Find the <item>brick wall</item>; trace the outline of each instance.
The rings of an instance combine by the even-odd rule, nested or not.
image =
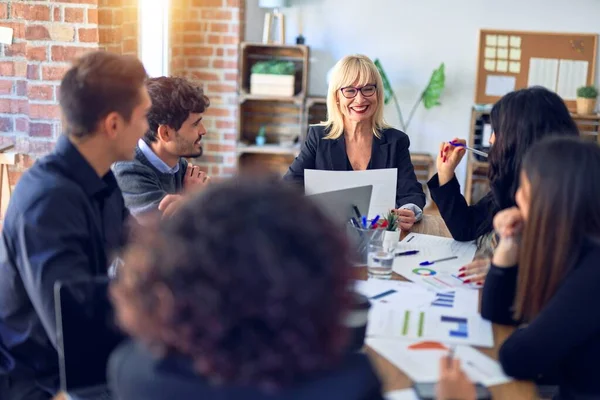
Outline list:
[[[204,139],[204,155],[195,162],[201,166],[212,175],[230,175],[236,172],[236,122],[238,107],[236,94],[237,90],[238,47],[243,35],[243,18],[244,0],[176,0],[172,12],[172,44],[171,48],[172,54],[171,70],[173,75],[183,75],[202,83],[211,101],[211,105],[206,114],[205,124],[208,132]]]
[[[104,50],[122,54],[126,54],[137,55],[138,49],[138,0],[98,0],[98,33],[99,47]]]

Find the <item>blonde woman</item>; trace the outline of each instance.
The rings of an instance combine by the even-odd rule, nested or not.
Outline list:
[[[383,117],[384,96],[382,79],[374,63],[365,55],[351,55],[343,58],[336,65],[332,74],[327,97],[328,120],[322,124],[311,126],[301,151],[290,167],[283,179],[304,185],[304,169],[353,171],[372,169],[397,168],[398,172],[395,207],[401,221],[400,227],[404,230],[409,230],[416,221],[420,219],[425,205],[425,197],[421,184],[417,181],[409,152],[409,139],[406,134],[387,125]]]

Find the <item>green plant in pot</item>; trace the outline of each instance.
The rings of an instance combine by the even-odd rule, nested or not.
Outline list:
[[[250,94],[272,96],[293,96],[295,92],[295,82],[296,66],[292,61],[288,61],[273,59],[274,60],[261,61],[257,62],[251,67],[250,82]]]
[[[421,93],[419,97],[414,104],[410,112],[406,121],[405,121],[399,105],[397,97],[379,59],[376,59],[374,62],[382,78],[384,94],[384,104],[386,105],[393,101],[397,112],[401,130],[407,132],[410,123],[421,101],[426,109],[430,109],[441,104],[439,100],[445,87],[445,64],[443,63],[436,69],[433,72],[427,85]]]
[[[595,109],[598,95],[598,91],[596,87],[592,86],[584,86],[577,89],[577,100],[576,98],[577,113],[582,115],[593,114]]]
[[[256,145],[261,146],[265,145],[266,141],[266,128],[264,125],[260,127],[256,137],[255,140]]]
[[[382,225],[385,229],[383,237],[383,247],[388,251],[393,251],[400,239],[400,229],[398,229],[399,222],[399,218],[394,212],[390,210],[385,217]]]

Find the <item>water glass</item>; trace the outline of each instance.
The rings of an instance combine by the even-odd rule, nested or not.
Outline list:
[[[384,246],[382,242],[370,244],[369,248],[367,268],[369,277],[379,279],[390,279],[392,274],[395,250]]]

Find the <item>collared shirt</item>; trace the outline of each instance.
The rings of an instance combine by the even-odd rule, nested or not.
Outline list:
[[[163,173],[174,174],[179,171],[179,162],[173,167],[169,167],[163,160],[158,157],[150,147],[144,140],[140,139],[138,142],[138,146],[139,148],[147,159],[159,172]]]
[[[53,377],[58,375],[56,328],[54,301],[54,285],[57,280],[82,279],[105,274],[114,254],[123,245],[125,236],[124,221],[129,214],[114,176],[110,170],[102,179],[66,136],[61,136],[51,154],[39,160],[22,176],[12,196],[6,215],[0,243],[0,375],[6,374],[19,378]]]

